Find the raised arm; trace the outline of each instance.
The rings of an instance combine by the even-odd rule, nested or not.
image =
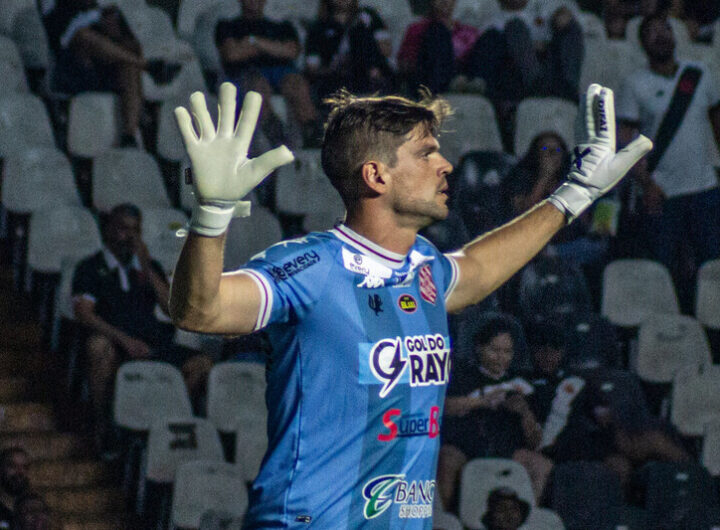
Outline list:
[[[612,90],[591,84],[579,110],[578,144],[575,148],[572,167],[567,179],[550,197],[520,217],[501,227],[470,242],[455,255],[460,271],[460,281],[447,302],[448,311],[456,312],[483,299],[500,286],[536,255],[565,224],[573,221],[597,199],[616,185],[633,165],[652,148],[652,142],[642,135],[622,150],[616,153],[614,102]]]
[[[189,112],[183,107],[176,108],[176,116],[185,146],[192,163],[192,182],[197,203],[193,209],[189,235],[176,266],[171,287],[169,308],[171,318],[178,327],[199,332],[227,334],[241,334],[250,332],[254,329],[260,305],[260,291],[250,276],[239,274],[223,274],[223,250],[226,230],[233,216],[246,216],[250,214],[250,203],[242,200],[246,195],[277,167],[292,161],[294,155],[283,145],[255,159],[247,159],[247,153],[260,111],[261,96],[251,91],[246,96],[237,126],[235,126],[236,88],[231,83],[224,83],[220,88],[218,126],[216,130],[206,106],[204,95],[198,91],[191,96],[191,107],[200,135],[195,134]]]

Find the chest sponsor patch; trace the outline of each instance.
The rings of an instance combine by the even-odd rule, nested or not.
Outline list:
[[[375,385],[382,384],[379,395],[382,399],[387,396],[397,384],[408,384],[412,387],[436,386],[445,385],[449,382],[450,368],[450,339],[439,334],[428,334],[384,339],[374,343],[363,343],[359,345],[359,376],[361,384]]]
[[[367,482],[363,487],[362,493],[365,500],[364,515],[365,519],[373,519],[381,515],[394,505],[400,505],[398,517],[402,519],[408,519],[431,518],[435,486],[435,480],[416,480],[408,481],[403,474],[395,475],[389,474],[375,477]]]

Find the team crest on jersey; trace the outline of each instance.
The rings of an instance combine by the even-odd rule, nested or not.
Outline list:
[[[435,480],[417,480],[409,481],[405,480],[405,475],[388,474],[375,477],[366,483],[363,487],[362,494],[366,501],[363,514],[366,520],[376,518],[386,511],[394,504],[400,505],[399,517],[404,519],[409,518],[431,518],[435,486]]]
[[[450,341],[438,333],[433,335],[421,335],[384,339],[370,345],[360,344],[360,382],[366,384],[383,384],[378,395],[384,399],[397,384],[408,384],[412,387],[418,387],[448,384],[450,372]]]
[[[437,289],[433,280],[431,267],[428,265],[423,265],[419,271],[419,287],[421,296],[423,300],[434,305],[437,299]]]

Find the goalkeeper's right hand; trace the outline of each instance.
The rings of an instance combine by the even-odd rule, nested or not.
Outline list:
[[[207,108],[203,92],[194,92],[190,98],[190,106],[200,133],[199,138],[195,132],[190,115],[184,107],[176,107],[175,114],[184,144],[191,161],[193,190],[197,203],[193,209],[189,230],[205,236],[214,237],[225,233],[233,216],[246,216],[250,214],[250,202],[241,200],[268,175],[278,167],[292,161],[295,157],[287,147],[281,146],[253,159],[246,157],[261,108],[262,98],[257,92],[248,92],[244,100],[242,110],[236,127],[235,120],[237,89],[232,83],[225,82],[220,86],[218,126],[216,130]]]

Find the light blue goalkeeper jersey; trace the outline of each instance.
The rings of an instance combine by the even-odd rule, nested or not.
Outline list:
[[[419,236],[407,256],[388,252],[342,225],[330,231],[280,243],[253,258],[239,273],[251,275],[263,294],[256,328],[267,328],[274,349],[267,381],[268,430],[269,448],[252,489],[246,528],[386,529],[430,529],[443,402],[450,372],[450,349],[445,301],[459,279],[456,260],[439,252],[430,242]]]

